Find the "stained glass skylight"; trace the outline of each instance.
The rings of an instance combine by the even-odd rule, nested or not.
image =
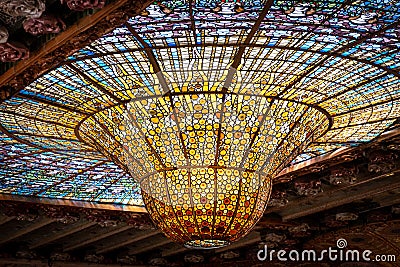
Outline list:
[[[0,193],[117,204],[143,205],[139,187],[122,162],[121,141],[109,134],[118,118],[111,119],[132,100],[161,94],[164,79],[171,92],[179,93],[185,90],[198,90],[197,83],[201,83],[201,90],[217,91],[231,78],[228,91],[238,95],[258,95],[318,110],[329,120],[327,133],[314,140],[293,162],[300,162],[348,146],[371,141],[382,133],[399,117],[400,111],[400,27],[400,2],[388,0],[366,1],[317,1],[184,0],[180,1],[157,1],[137,16],[66,59],[60,66],[47,72],[10,99],[0,103],[0,116],[1,128]]]

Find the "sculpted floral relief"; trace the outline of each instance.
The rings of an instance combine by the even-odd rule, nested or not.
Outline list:
[[[40,17],[45,10],[45,4],[44,0],[2,0],[2,11],[9,15],[16,17],[21,16],[23,17],[36,18]]]
[[[0,44],[5,43],[7,42],[9,34],[8,33],[7,27],[6,29],[4,26],[0,26]]]
[[[329,177],[329,179],[330,183],[334,185],[345,184],[350,184],[354,183],[357,179],[357,175],[359,172],[358,166],[357,166],[353,164],[352,165],[332,167],[331,169],[331,173]]]
[[[399,157],[398,153],[394,151],[384,150],[373,150],[369,152],[367,156],[369,161],[368,166],[368,172],[383,173],[388,173],[395,169],[397,165],[397,160]]]
[[[24,45],[14,42],[16,43],[6,43],[0,44],[0,61],[3,62],[11,62],[16,61],[22,59],[27,59],[29,56],[29,50]]]
[[[50,15],[43,15],[39,18],[30,18],[26,19],[23,23],[23,27],[25,31],[34,35],[37,35],[51,33],[58,33],[63,30],[65,30],[66,26],[64,22],[60,19]]]

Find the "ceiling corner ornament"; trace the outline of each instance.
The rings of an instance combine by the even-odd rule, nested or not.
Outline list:
[[[2,5],[1,10],[2,8],[2,11],[11,16],[16,17],[23,17],[36,18],[40,17],[45,10],[45,2],[42,0],[3,0],[1,4]]]
[[[3,26],[0,26],[0,44],[5,43],[7,42],[9,35],[7,28]]]
[[[41,17],[37,18],[27,18],[23,23],[23,27],[25,31],[33,35],[38,35],[52,33],[58,33],[65,29],[66,27],[65,23],[59,18],[51,15],[42,15]]]
[[[88,9],[99,9],[103,8],[105,4],[105,0],[61,0],[62,5],[63,4],[66,3],[69,9],[76,11],[82,11]]]
[[[15,42],[8,42],[6,43],[0,44],[0,61],[3,62],[12,62],[20,60],[29,58],[29,49],[23,45],[19,43]]]

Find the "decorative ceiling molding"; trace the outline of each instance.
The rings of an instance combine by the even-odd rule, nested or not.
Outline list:
[[[3,26],[0,26],[0,44],[6,43],[8,39],[9,35],[7,28]]]
[[[82,206],[76,202],[74,206],[65,206],[64,203],[55,204],[55,202],[49,204],[29,202],[25,202],[9,200],[5,201],[0,201],[0,214],[3,214],[9,217],[14,217],[20,220],[33,221],[43,215],[45,217],[66,224],[70,224],[79,220],[79,218],[83,217],[90,221],[95,222],[102,226],[107,226],[123,223],[130,225],[149,229],[153,227],[149,217],[146,213],[140,212],[137,210],[113,210],[105,209],[106,205],[102,206],[101,205],[89,207],[90,206]]]
[[[29,58],[29,53],[30,55],[28,48],[22,44],[15,42],[6,42],[8,43],[4,43],[0,44],[0,61],[4,62],[22,60]]]
[[[1,76],[0,85],[0,92],[12,90],[10,96],[16,93],[44,73],[62,63],[66,57],[72,54],[128,20],[128,18],[141,12],[146,6],[152,2],[151,0],[140,0],[136,1],[120,0],[109,4],[95,14],[86,17],[82,19],[77,23],[58,35],[53,39],[45,44],[42,48],[27,59],[14,66]],[[20,59],[24,58],[23,53],[21,56],[21,47],[20,50],[14,49],[18,52],[17,55]],[[10,49],[8,45],[3,50]],[[2,51],[0,46],[0,55]],[[7,56],[11,56],[9,53]]]
[[[85,208],[101,209],[105,210],[124,211],[129,212],[148,213],[144,207],[131,205],[124,205],[108,203],[99,203],[84,201],[73,200],[57,199],[46,198],[36,197],[32,197],[22,196],[10,194],[0,194],[0,201],[26,202],[30,203],[34,203],[46,205],[61,206],[67,206]]]

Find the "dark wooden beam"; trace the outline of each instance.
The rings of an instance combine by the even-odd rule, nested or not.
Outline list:
[[[390,190],[385,192],[378,195],[373,196],[371,199],[372,202],[376,202],[380,205],[377,207],[372,206],[368,209],[363,209],[362,212],[363,213],[373,210],[398,204],[400,204],[400,188],[395,188],[397,189]]]
[[[78,243],[75,243],[63,248],[63,251],[66,252],[77,249],[79,248],[95,242],[112,236],[128,230],[133,228],[133,226],[126,226],[126,225],[111,231],[107,232],[88,239],[84,241],[78,241]]]
[[[3,244],[10,241],[34,231],[43,227],[54,222],[54,220],[52,219],[46,218],[43,218],[39,219],[28,226],[21,229],[13,233],[4,234],[0,239],[0,244]]]
[[[55,241],[62,238],[73,234],[81,231],[97,224],[96,222],[79,222],[78,225],[70,229],[68,229],[59,232],[46,238],[42,239],[38,242],[30,246],[29,249],[34,249],[45,245]]]
[[[4,215],[3,214],[0,218],[0,226],[7,223],[8,222],[13,221],[11,220],[15,219],[15,216],[9,216],[11,217]]]
[[[181,245],[176,244],[174,245],[173,245],[169,248],[167,250],[163,250],[161,253],[162,257],[166,257],[176,255],[184,252],[191,251],[191,250]]]
[[[173,242],[172,240],[164,237],[162,240],[154,240],[152,243],[152,244],[145,246],[140,246],[139,248],[130,250],[128,253],[130,255],[135,255],[150,251],[158,248],[171,243]]]
[[[123,241],[119,241],[106,247],[105,248],[96,250],[96,254],[100,254],[112,251],[125,246],[138,242],[156,235],[160,234],[160,231],[156,230],[152,230],[148,231],[144,231],[143,233],[141,233],[129,238],[128,240]]]

